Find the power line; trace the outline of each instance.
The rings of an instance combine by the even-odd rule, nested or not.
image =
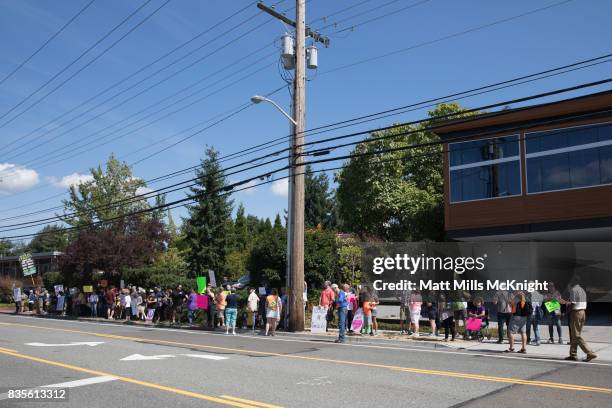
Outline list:
[[[60,34],[95,2],[95,0],[91,0],[73,16],[53,34],[40,46],[31,54],[23,61],[10,72],[0,81],[0,86],[7,80],[11,77],[24,66]]]
[[[287,169],[291,166],[286,166],[272,171],[267,172],[233,183],[211,192],[202,192],[196,196],[191,196],[153,207],[132,212],[108,219],[98,221],[79,226],[63,228],[62,231],[71,231],[84,229],[107,223],[112,223],[128,217],[151,212],[163,209],[171,209],[186,205],[184,203],[200,199],[206,196],[220,192],[227,194],[231,194],[246,189],[254,188],[260,185],[266,184],[283,179],[288,178],[288,176],[282,177],[272,180],[270,175]],[[424,143],[414,144],[399,147],[367,152],[358,153],[354,153],[347,155],[314,161],[300,165],[300,167],[312,164],[371,156],[376,156],[387,153],[405,151],[423,147],[439,145],[485,135],[491,133],[485,130],[484,132],[478,133],[468,136],[461,136]],[[552,124],[562,122],[566,122],[571,119],[578,119],[593,116],[593,113],[571,115],[570,117],[558,118],[545,121],[539,121],[539,125]],[[27,234],[0,238],[1,239],[10,239],[30,237],[54,232],[40,232],[33,234]],[[267,179],[269,180],[253,185],[249,185],[236,191],[235,187],[242,185],[251,183],[253,181]],[[516,127],[505,129],[511,131],[524,128],[524,125],[517,125]],[[331,169],[316,170],[312,172],[326,171],[343,168],[345,166],[341,166]],[[423,155],[437,154],[438,155],[443,152],[423,153]],[[430,131],[434,128],[426,128],[419,131]],[[403,158],[395,158],[387,161],[400,160]],[[431,121],[430,117],[422,121]],[[612,110],[609,110],[604,113],[610,113]],[[507,112],[502,112],[502,114],[507,114]]]
[[[321,72],[317,75],[326,75],[338,71],[392,56],[446,40],[461,36],[477,31],[518,19],[530,15],[569,3],[574,0],[564,0],[544,7],[537,8],[526,12],[502,19],[496,20],[492,22],[474,27],[438,38],[436,39],[427,41],[407,47],[385,53],[377,56],[371,57],[324,71]]]
[[[611,53],[561,66],[503,81],[440,97],[375,113],[337,122],[330,124],[309,129],[307,133],[311,135],[320,133],[324,133],[324,129],[328,129],[335,126],[348,127],[347,123],[358,121],[361,123],[377,119],[376,116],[386,117],[405,112],[407,108],[413,108],[428,103],[425,107],[435,105],[435,102],[439,103],[447,101],[452,98],[461,99],[456,97],[479,91],[476,95],[497,90],[498,89],[490,89],[503,85],[504,87],[515,86],[511,83],[521,80],[539,80],[543,74],[555,75],[568,71],[558,72],[557,71],[568,69],[581,69],[580,65],[587,63],[598,63],[612,55]],[[264,150],[286,142],[287,136],[267,141],[224,157],[222,161],[244,156],[248,152],[252,153]],[[197,165],[170,174],[170,176],[183,174],[196,168]],[[26,206],[33,205],[63,195],[63,192],[43,200],[39,200]],[[162,179],[168,176],[162,176],[146,181],[151,183]],[[250,104],[242,104],[234,109],[238,110]],[[283,88],[283,86],[268,94],[269,96],[277,92]],[[14,209],[23,208],[23,205],[19,207],[3,210],[1,212],[9,211]],[[285,148],[279,152],[287,151]],[[340,127],[335,127],[333,131]],[[463,96],[469,97],[474,95]]]
[[[416,121],[390,126],[376,131],[382,131],[417,124],[428,124],[426,127],[389,135],[338,145],[324,147],[320,149],[328,152],[343,147],[380,141],[425,131],[434,131],[438,128],[446,126],[445,124],[428,125],[433,120],[439,121],[470,113],[480,112],[487,109],[506,106],[510,104],[541,98],[612,82],[612,77],[604,80],[577,85],[573,87],[559,89],[512,100],[495,103],[464,111]],[[472,134],[468,136],[462,136],[442,141],[438,140],[430,142],[408,145],[412,148],[419,148],[437,145],[451,141],[464,140],[476,136]],[[309,164],[314,164],[357,157],[374,154],[371,152],[354,153],[344,156],[312,161]],[[371,130],[306,143],[302,145],[318,144],[369,133],[373,131]],[[267,162],[254,165],[247,169],[239,170],[229,175],[246,171],[282,160],[286,161],[287,157],[280,157]],[[21,229],[43,224],[35,224],[48,219],[4,226],[0,228],[22,225],[27,225],[27,227],[15,228],[11,229]],[[270,157],[275,154],[267,154],[258,158],[232,166],[228,169],[240,167],[258,160]],[[406,146],[380,150],[374,153],[379,154],[405,150]],[[460,123],[467,123],[480,120],[480,116],[472,116],[456,121]],[[507,115],[508,111],[503,110],[487,115],[487,117]],[[567,117],[550,121],[551,124],[555,121],[567,121]],[[281,169],[289,169],[294,164]],[[11,231],[10,229],[0,231],[1,232]],[[157,191],[170,188],[166,187]],[[58,220],[54,216],[52,220]],[[197,178],[188,181],[195,181]],[[182,182],[177,185],[186,183]]]
[[[246,32],[192,62],[178,70],[166,76],[127,98],[81,123],[40,143],[35,147],[11,157],[8,159],[13,159],[31,151],[42,147],[108,113],[154,88],[164,83],[198,64],[247,36],[247,35],[264,26],[268,22],[257,25]],[[189,53],[175,60],[145,77],[137,82],[105,99],[105,100],[93,106],[76,116],[64,122],[58,126],[40,135],[40,137],[44,136],[70,123],[134,88],[163,71],[219,39],[252,20],[256,15],[248,18],[203,44]],[[132,116],[128,116],[120,121],[100,130],[92,136],[112,127],[129,119]],[[29,144],[37,141],[37,139],[33,139],[20,147],[22,148]],[[181,92],[180,91],[172,95],[173,96]],[[20,148],[18,147],[12,151]]]
[[[145,0],[140,6],[126,17],[118,24],[116,25],[109,31],[83,52],[75,59],[55,74],[39,87],[6,112],[0,116],[0,120],[4,118],[20,106],[45,87],[60,75],[71,67],[94,48],[102,42],[134,16],[149,3],[153,0]],[[106,50],[90,61],[90,62],[77,72],[79,72],[91,63],[97,59],[111,48],[107,48]],[[1,128],[12,121],[16,116],[8,121],[3,123],[0,127]],[[165,5],[170,0],[168,0],[163,4]],[[132,30],[126,34],[129,34]]]
[[[192,37],[171,50],[167,52],[118,81],[107,87],[93,96],[75,106],[69,110],[42,125],[23,136],[21,138],[26,138],[43,129],[49,125],[59,120],[78,109],[101,96],[110,90],[115,88],[164,59],[190,44],[194,41],[228,21],[251,7],[251,4],[248,5],[226,17],[212,26]],[[41,135],[41,137],[65,125],[66,121],[60,125]],[[17,138],[12,142],[4,146],[5,149],[15,144],[20,138]],[[201,48],[196,48],[182,58],[185,58]],[[177,58],[171,65],[182,60]],[[169,68],[169,64],[162,69]],[[160,72],[156,71],[154,75]],[[9,153],[15,150],[13,148]]]

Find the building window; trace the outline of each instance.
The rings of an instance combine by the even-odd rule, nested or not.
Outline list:
[[[521,175],[519,149],[519,135],[501,137],[449,144],[450,201],[454,203],[475,200],[521,195]]]
[[[539,132],[527,133],[525,137],[527,176],[527,193],[537,193],[612,184],[612,124],[600,124]]]

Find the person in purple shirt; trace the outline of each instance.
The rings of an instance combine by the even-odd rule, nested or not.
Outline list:
[[[193,324],[193,320],[195,316],[197,309],[197,295],[195,290],[191,289],[188,299],[188,321],[190,326],[194,325]]]

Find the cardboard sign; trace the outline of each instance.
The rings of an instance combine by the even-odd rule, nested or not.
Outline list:
[[[58,292],[63,292],[64,290],[64,288],[62,284],[57,284],[59,285],[54,285],[54,291],[56,295],[60,293]]]
[[[545,306],[548,312],[551,313],[555,311],[556,310],[560,310],[561,308],[561,306],[559,302],[555,299],[551,299],[551,300],[544,303]]]
[[[355,312],[355,314],[352,321],[351,328],[354,332],[359,332],[363,326],[364,320],[363,310],[360,308]]]
[[[196,298],[197,309],[203,310],[207,310],[208,308],[208,296],[199,294]]]
[[[15,288],[13,288],[13,295],[14,301],[21,301],[21,288],[17,287]]]
[[[216,282],[215,273],[213,270],[208,270],[209,280],[212,287],[216,287],[217,286]]]
[[[206,281],[206,277],[198,277],[196,278],[197,288],[197,293],[201,294],[205,292],[207,284]]]
[[[86,293],[92,293],[93,291],[93,286],[91,285],[87,285],[83,286],[83,292]]]
[[[326,317],[327,313],[327,308],[322,307],[318,306],[314,306],[312,311],[311,328],[311,334],[325,333],[327,325]]]

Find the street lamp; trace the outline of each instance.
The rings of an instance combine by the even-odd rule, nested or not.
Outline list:
[[[287,257],[286,280],[286,287],[291,287],[291,275],[292,241],[292,232],[294,228],[292,216],[294,177],[295,177],[293,160],[294,148],[293,138],[290,138],[289,147],[289,184],[287,216]],[[253,104],[258,104],[262,102],[266,102],[270,103],[289,120],[291,124],[290,129],[290,134],[295,135],[295,127],[298,125],[295,119],[281,108],[277,103],[270,99],[260,95],[253,95],[250,99]],[[288,303],[287,308],[287,312],[291,311]]]
[[[297,125],[297,123],[293,117],[291,116],[286,112],[275,102],[274,101],[263,96],[257,95],[253,95],[250,99],[253,104],[258,104],[262,102],[268,102],[270,103],[278,109],[284,116],[290,120],[293,125]]]

